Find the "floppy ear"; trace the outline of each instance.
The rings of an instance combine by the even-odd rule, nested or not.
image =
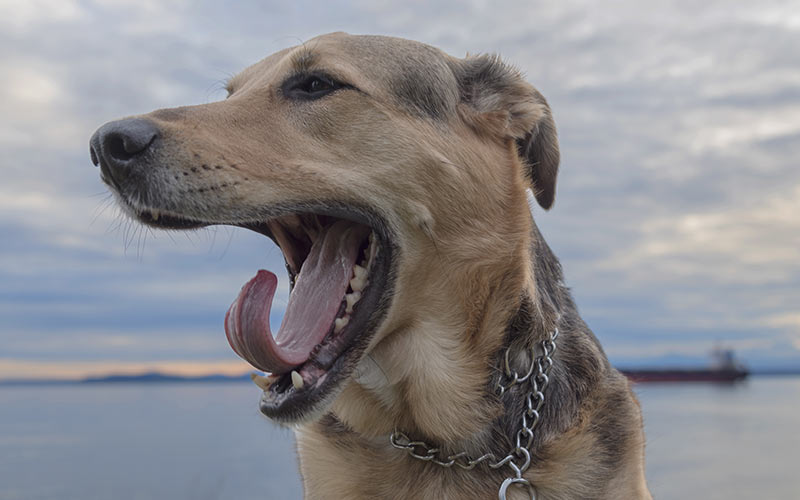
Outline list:
[[[467,121],[482,132],[499,133],[516,141],[519,156],[538,202],[545,209],[551,208],[555,199],[556,181],[560,156],[556,127],[549,107],[543,96],[532,86],[525,81],[517,69],[504,63],[497,56],[481,55],[459,60],[455,70],[460,86],[462,102],[479,115]]]

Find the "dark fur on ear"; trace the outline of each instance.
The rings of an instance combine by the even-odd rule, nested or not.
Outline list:
[[[491,55],[478,55],[459,60],[453,69],[459,82],[462,102],[470,108],[472,113],[461,113],[477,131],[498,133],[505,137],[515,140],[518,152],[531,182],[537,201],[543,208],[548,209],[554,204],[557,174],[560,157],[556,127],[549,107],[543,96],[533,87],[525,81],[517,69],[504,63],[499,57]]]
[[[555,201],[556,182],[560,158],[560,152],[555,122],[549,107],[544,97],[534,89],[534,94],[542,109],[542,116],[529,133],[525,137],[517,139],[517,147],[520,156],[528,168],[528,174],[532,182],[535,196],[539,204],[545,209],[550,209]]]

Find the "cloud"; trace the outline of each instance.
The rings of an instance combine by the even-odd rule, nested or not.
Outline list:
[[[4,95],[2,97],[5,102],[17,102],[23,106],[46,106],[51,105],[62,96],[63,91],[59,86],[57,81],[50,75],[28,68],[23,67],[19,69],[11,74],[7,85],[3,87]]]
[[[85,11],[78,2],[70,0],[32,0],[21,3],[10,0],[2,0],[0,4],[0,22],[5,28],[15,30],[26,36],[32,27],[38,25],[56,23],[69,23],[77,21],[85,16]]]
[[[791,283],[798,278],[785,271],[797,266],[798,249],[800,245],[800,184],[788,186],[779,193],[771,193],[753,200],[744,201],[738,206],[647,219],[641,229],[641,238],[636,245],[614,253],[610,258],[599,263],[600,267],[623,271],[633,265],[644,270],[651,264],[660,263],[672,277],[683,276],[713,280],[717,283],[741,284]],[[647,275],[641,275],[642,280],[648,279]]]
[[[778,327],[789,327],[794,329],[800,334],[800,313],[793,313],[779,314],[765,318],[765,321],[768,325]]]

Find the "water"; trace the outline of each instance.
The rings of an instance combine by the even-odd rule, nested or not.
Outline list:
[[[184,499],[201,500],[224,499],[292,499],[302,497],[292,432],[276,427],[258,414],[257,405],[260,392],[252,383],[164,384],[114,384],[37,387],[0,387],[0,500],[83,500]]]
[[[292,433],[267,422],[257,412],[258,389],[247,383],[213,383],[205,384],[126,384],[14,387],[0,387],[0,500],[183,499],[292,499],[302,497]],[[800,378],[763,378],[755,378],[736,386],[696,384],[640,385],[636,388],[644,410],[648,441],[647,470],[649,483],[656,498],[751,499],[800,499],[800,474],[796,473],[800,455]]]
[[[706,500],[761,499],[800,499],[800,475],[797,470],[800,459],[800,377],[755,377],[736,385],[698,384],[640,384],[636,390],[643,408],[647,441],[646,453],[648,482],[655,497],[664,499],[699,498]]]

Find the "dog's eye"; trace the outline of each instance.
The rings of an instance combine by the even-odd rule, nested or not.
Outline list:
[[[313,77],[308,81],[304,83],[303,90],[309,93],[325,92],[333,89],[334,86],[332,82],[326,81],[316,77]]]
[[[296,99],[317,99],[329,94],[339,89],[348,87],[326,76],[314,75],[300,75],[290,78],[284,85],[284,92],[288,97]]]

